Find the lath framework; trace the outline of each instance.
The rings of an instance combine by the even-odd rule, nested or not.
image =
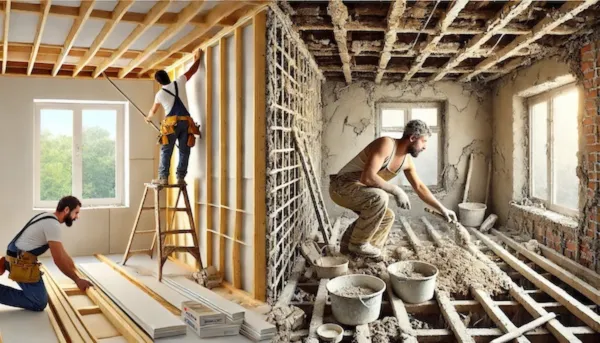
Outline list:
[[[2,42],[2,74],[62,77],[97,78],[105,72],[110,77],[141,79],[150,79],[155,71],[187,61],[197,49],[225,29],[231,28],[251,10],[264,5],[266,1],[221,1],[209,7],[210,1],[199,0],[189,1],[183,6],[172,0],[158,0],[145,13],[135,9],[136,0],[124,0],[114,1],[114,6],[110,11],[108,2],[89,0],[79,2],[74,6],[64,2],[57,4],[50,0],[43,0],[39,3],[33,3],[10,0],[1,0],[0,9],[3,13]],[[33,42],[14,42],[9,40],[9,27],[18,36],[21,28],[15,21],[17,16],[24,13],[38,16]],[[72,19],[72,23],[65,35],[64,43],[60,45],[43,44],[43,40],[51,33],[62,34],[59,27],[50,27],[52,20],[58,18]],[[136,26],[121,42],[116,42],[114,33],[128,28],[124,24]],[[76,46],[75,43],[87,35],[95,35],[95,39],[87,46]],[[99,33],[89,27],[91,21],[104,23]],[[156,36],[141,49],[140,41],[147,41],[148,35]],[[118,46],[107,50],[106,45]],[[157,28],[163,29],[156,35]]]
[[[392,292],[389,282],[382,306],[381,317],[396,317],[402,332],[416,337],[419,342],[487,342],[538,318],[553,312],[558,316],[543,326],[529,332],[519,338],[517,342],[596,342],[600,337],[597,290],[590,284],[599,280],[579,270],[565,276],[566,271],[557,264],[549,264],[532,255],[530,259],[514,250],[516,247],[520,252],[523,244],[508,237],[516,232],[494,232],[494,237],[472,230],[472,240],[480,239],[483,244],[464,247],[476,258],[502,274],[509,282],[509,293],[493,296],[472,286],[468,296],[446,295],[438,291],[434,299],[418,304],[406,304]],[[312,269],[305,270],[305,261],[300,257],[295,264],[294,272],[278,301],[278,305],[293,305],[301,308],[307,313],[308,321],[305,327],[293,333],[294,338],[306,337],[311,338],[316,337],[315,330],[322,322],[336,322],[331,313],[330,304],[327,300],[326,280],[317,281],[311,279]],[[453,234],[445,225],[432,225],[427,218],[422,217],[428,239],[416,234],[406,220],[399,219],[403,226],[395,225],[394,230],[403,230],[401,246],[411,247],[417,252],[425,245],[454,244],[452,240]],[[369,332],[369,326],[345,327],[344,342],[351,342],[356,332],[360,342],[370,342],[373,332]],[[315,295],[315,301],[296,300],[295,294],[300,291]],[[414,319],[430,324],[430,328],[423,329],[413,326]],[[510,245],[506,248],[497,243],[498,239]]]
[[[334,1],[292,2],[284,7],[321,68],[328,79],[345,80],[348,84],[354,80],[370,80],[379,83],[385,80],[414,80],[425,81],[458,80],[465,82],[475,80],[489,81],[494,80],[558,48],[575,34],[583,34],[598,24],[598,0],[574,1],[477,1],[473,0],[445,1],[411,1],[403,0],[362,2]]]
[[[273,301],[283,289],[286,281],[292,271],[294,259],[298,256],[297,245],[317,224],[307,186],[305,182],[300,159],[295,150],[292,127],[296,128],[307,141],[309,151],[316,173],[320,176],[321,144],[321,83],[322,77],[313,60],[287,19],[276,6],[272,6],[268,21],[267,48],[267,167],[267,274],[268,300]]]

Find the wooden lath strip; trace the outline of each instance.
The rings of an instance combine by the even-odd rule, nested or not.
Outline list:
[[[219,40],[219,137],[220,143],[218,148],[220,173],[219,177],[220,189],[220,202],[224,204],[229,204],[228,193],[228,150],[227,146],[228,140],[228,96],[228,78],[227,39],[224,37]],[[225,276],[226,264],[226,243],[224,235],[227,235],[228,213],[224,208],[219,208],[219,222],[221,235],[219,238],[219,270]]]
[[[3,45],[2,68],[2,74],[6,74],[6,69],[8,57],[8,38],[10,18],[11,4],[11,0],[6,0],[5,5],[4,13],[5,13],[4,17],[3,40]]]
[[[244,118],[243,103],[243,86],[244,80],[243,59],[244,55],[243,44],[243,28],[237,27],[234,34],[235,44],[235,66],[236,70],[235,99],[235,112],[236,118],[235,137],[235,148],[236,180],[235,184],[236,194],[236,209],[242,209],[243,205],[243,177],[244,167],[243,163],[244,141],[244,135],[243,122]],[[238,289],[242,289],[242,278],[241,245],[236,241],[242,241],[243,224],[242,226],[243,216],[241,212],[235,211],[234,238],[236,240],[233,244],[232,262],[233,268],[233,286]]]
[[[350,57],[347,45],[347,32],[346,25],[349,16],[347,7],[344,5],[342,0],[331,0],[328,5],[328,13],[332,19],[334,35],[338,48],[343,67],[345,79],[348,84],[352,82],[350,63]]]
[[[44,0],[41,2],[42,6],[42,10],[41,17],[38,22],[33,48],[29,62],[27,70],[27,75],[31,75],[31,72],[35,64],[36,58],[43,34],[49,11],[51,3],[51,0]]]
[[[377,72],[378,68],[373,65],[357,65],[353,67],[353,72],[373,73]],[[403,67],[395,67],[386,69],[386,74],[408,73],[410,69],[405,66]],[[342,71],[341,66],[324,66],[320,68],[324,72],[336,72],[341,73]],[[458,67],[450,71],[452,73],[469,73],[474,71],[474,68],[462,67]],[[423,67],[418,70],[419,73],[433,73],[437,72],[441,70],[440,68],[432,67]],[[509,73],[508,68],[498,68],[494,67],[489,69],[484,72],[486,73]]]
[[[537,24],[534,27],[529,34],[518,37],[505,47],[499,51],[496,55],[487,58],[476,66],[475,71],[460,78],[460,81],[465,82],[470,80],[481,72],[510,57],[513,56],[514,52],[536,41],[563,23],[571,19],[578,14],[598,2],[598,0],[587,0],[582,2],[578,1],[567,1],[561,6],[556,15],[546,17]]]
[[[186,35],[169,47],[168,51],[165,55],[156,57],[145,66],[139,74],[142,74],[153,68],[157,65],[161,63],[172,54],[178,52],[208,32],[216,24],[240,8],[244,5],[242,2],[231,3],[228,2],[219,4],[210,10],[206,17],[206,25],[201,25]]]
[[[428,37],[427,44],[420,52],[413,63],[409,72],[405,75],[404,80],[408,81],[417,73],[431,53],[444,36],[452,23],[456,18],[461,10],[465,7],[469,0],[458,0],[453,2],[452,7],[446,12],[442,16],[436,27],[436,35]]]
[[[488,41],[503,28],[510,23],[510,21],[516,17],[529,7],[533,0],[524,0],[517,2],[511,1],[505,4],[501,11],[492,19],[488,23],[486,27],[485,33],[477,35],[470,40],[462,51],[453,57],[442,67],[440,71],[431,77],[431,81],[439,81],[451,70],[460,64],[464,60],[473,56],[480,49],[482,45]]]
[[[168,8],[172,0],[166,0],[164,1],[158,1],[145,16],[143,21],[137,26],[121,44],[116,52],[114,52],[112,56],[107,59],[99,66],[95,70],[93,74],[94,78],[98,77],[98,76],[124,54],[135,41],[153,25]]]
[[[391,58],[391,51],[397,39],[397,29],[399,25],[406,8],[406,0],[396,0],[391,5],[387,17],[388,28],[387,29],[384,36],[384,46],[380,57],[377,74],[375,79],[375,83],[379,84],[381,81],[388,63]]]
[[[189,21],[199,12],[204,5],[206,1],[198,1],[191,1],[178,15],[177,22],[166,29],[156,38],[152,42],[143,52],[140,56],[137,57],[119,72],[119,78],[123,78],[125,76],[154,53],[163,43],[175,35],[186,26]]]
[[[133,1],[124,0],[120,0],[113,12],[113,15],[110,21],[107,21],[87,52],[77,65],[77,66],[73,73],[73,76],[77,76],[81,71],[89,62],[92,58],[98,51],[102,45],[108,37],[113,31],[118,23],[129,8],[133,5]]]
[[[55,65],[52,71],[52,76],[56,76],[58,72],[62,66],[72,47],[76,39],[80,32],[90,15],[96,0],[92,0],[88,1],[83,1],[81,7],[79,7],[79,15],[74,21],[72,25],[69,33],[65,41],[64,46],[61,53],[58,57],[56,61]]]
[[[205,102],[206,124],[205,130],[206,140],[206,161],[205,159],[207,203],[213,203],[213,180],[212,163],[214,160],[214,150],[212,142],[213,128],[213,85],[214,81],[213,60],[213,47],[208,47],[204,55],[206,68],[205,81],[206,86],[205,93]],[[206,206],[207,229],[206,236],[206,244],[207,266],[213,266],[213,210],[210,206]]]
[[[481,305],[487,314],[497,326],[501,329],[506,333],[512,331],[517,330],[516,326],[507,316],[485,291],[471,287],[471,292],[474,297]],[[516,341],[520,343],[525,343],[530,341],[524,336],[520,336]]]

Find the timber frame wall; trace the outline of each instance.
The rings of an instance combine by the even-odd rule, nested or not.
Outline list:
[[[321,81],[323,77],[315,62],[296,32],[292,30],[290,21],[275,5],[269,13],[267,36],[267,59],[268,63],[267,84],[267,154],[268,158],[267,173],[267,282],[269,303],[274,302],[279,296],[292,272],[294,262],[298,254],[297,244],[316,227],[317,223],[300,159],[295,149],[292,128],[296,128],[309,144],[309,153],[314,165],[317,179],[320,179],[321,163],[321,136],[322,126]]]

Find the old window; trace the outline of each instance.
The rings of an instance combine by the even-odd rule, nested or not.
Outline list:
[[[124,130],[127,105],[121,102],[84,102],[35,100],[34,155],[34,208],[54,208],[58,200],[65,195],[74,195],[82,201],[84,206],[117,206],[125,204],[124,190],[125,174],[125,143]]]
[[[379,105],[379,119],[378,124],[377,137],[386,136],[397,138],[401,138],[403,134],[405,124],[411,120],[416,119],[422,120],[429,126],[432,131],[432,136],[428,138],[427,148],[417,158],[413,158],[414,163],[420,178],[427,186],[435,188],[441,186],[440,181],[441,166],[442,160],[442,137],[441,103],[437,102],[422,102],[418,103],[383,103]],[[402,173],[397,182],[404,186],[410,185]]]
[[[551,210],[569,215],[574,215],[578,213],[579,193],[578,189],[579,181],[576,173],[578,146],[578,108],[579,102],[577,89],[575,85],[568,85],[535,96],[528,99],[529,113],[529,154],[530,158],[529,181],[530,197],[541,201]]]

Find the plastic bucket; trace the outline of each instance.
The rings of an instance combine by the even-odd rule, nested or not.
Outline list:
[[[348,266],[349,262],[348,258],[342,257],[336,257],[328,256],[317,259],[315,266],[314,264],[318,278],[326,278],[331,279],[336,277],[341,276],[346,274],[348,270]]]
[[[484,219],[485,214],[487,207],[485,204],[482,203],[467,202],[458,204],[459,210],[459,220],[462,225],[470,227],[477,227],[481,225]]]
[[[385,282],[379,278],[369,275],[354,274],[350,275],[340,276],[329,281],[326,286],[331,298],[331,302],[332,312],[336,320],[345,325],[359,325],[371,323],[379,318],[382,300],[382,295],[386,288]],[[372,289],[374,293],[363,295],[357,295],[343,294],[343,291],[350,287],[364,287]]]
[[[434,265],[420,261],[400,261],[392,264],[388,266],[387,270],[390,276],[392,286],[394,293],[407,303],[421,303],[429,300],[433,298],[436,284],[436,279],[439,271]],[[408,277],[398,271],[407,269],[412,270],[424,275],[424,277]]]

